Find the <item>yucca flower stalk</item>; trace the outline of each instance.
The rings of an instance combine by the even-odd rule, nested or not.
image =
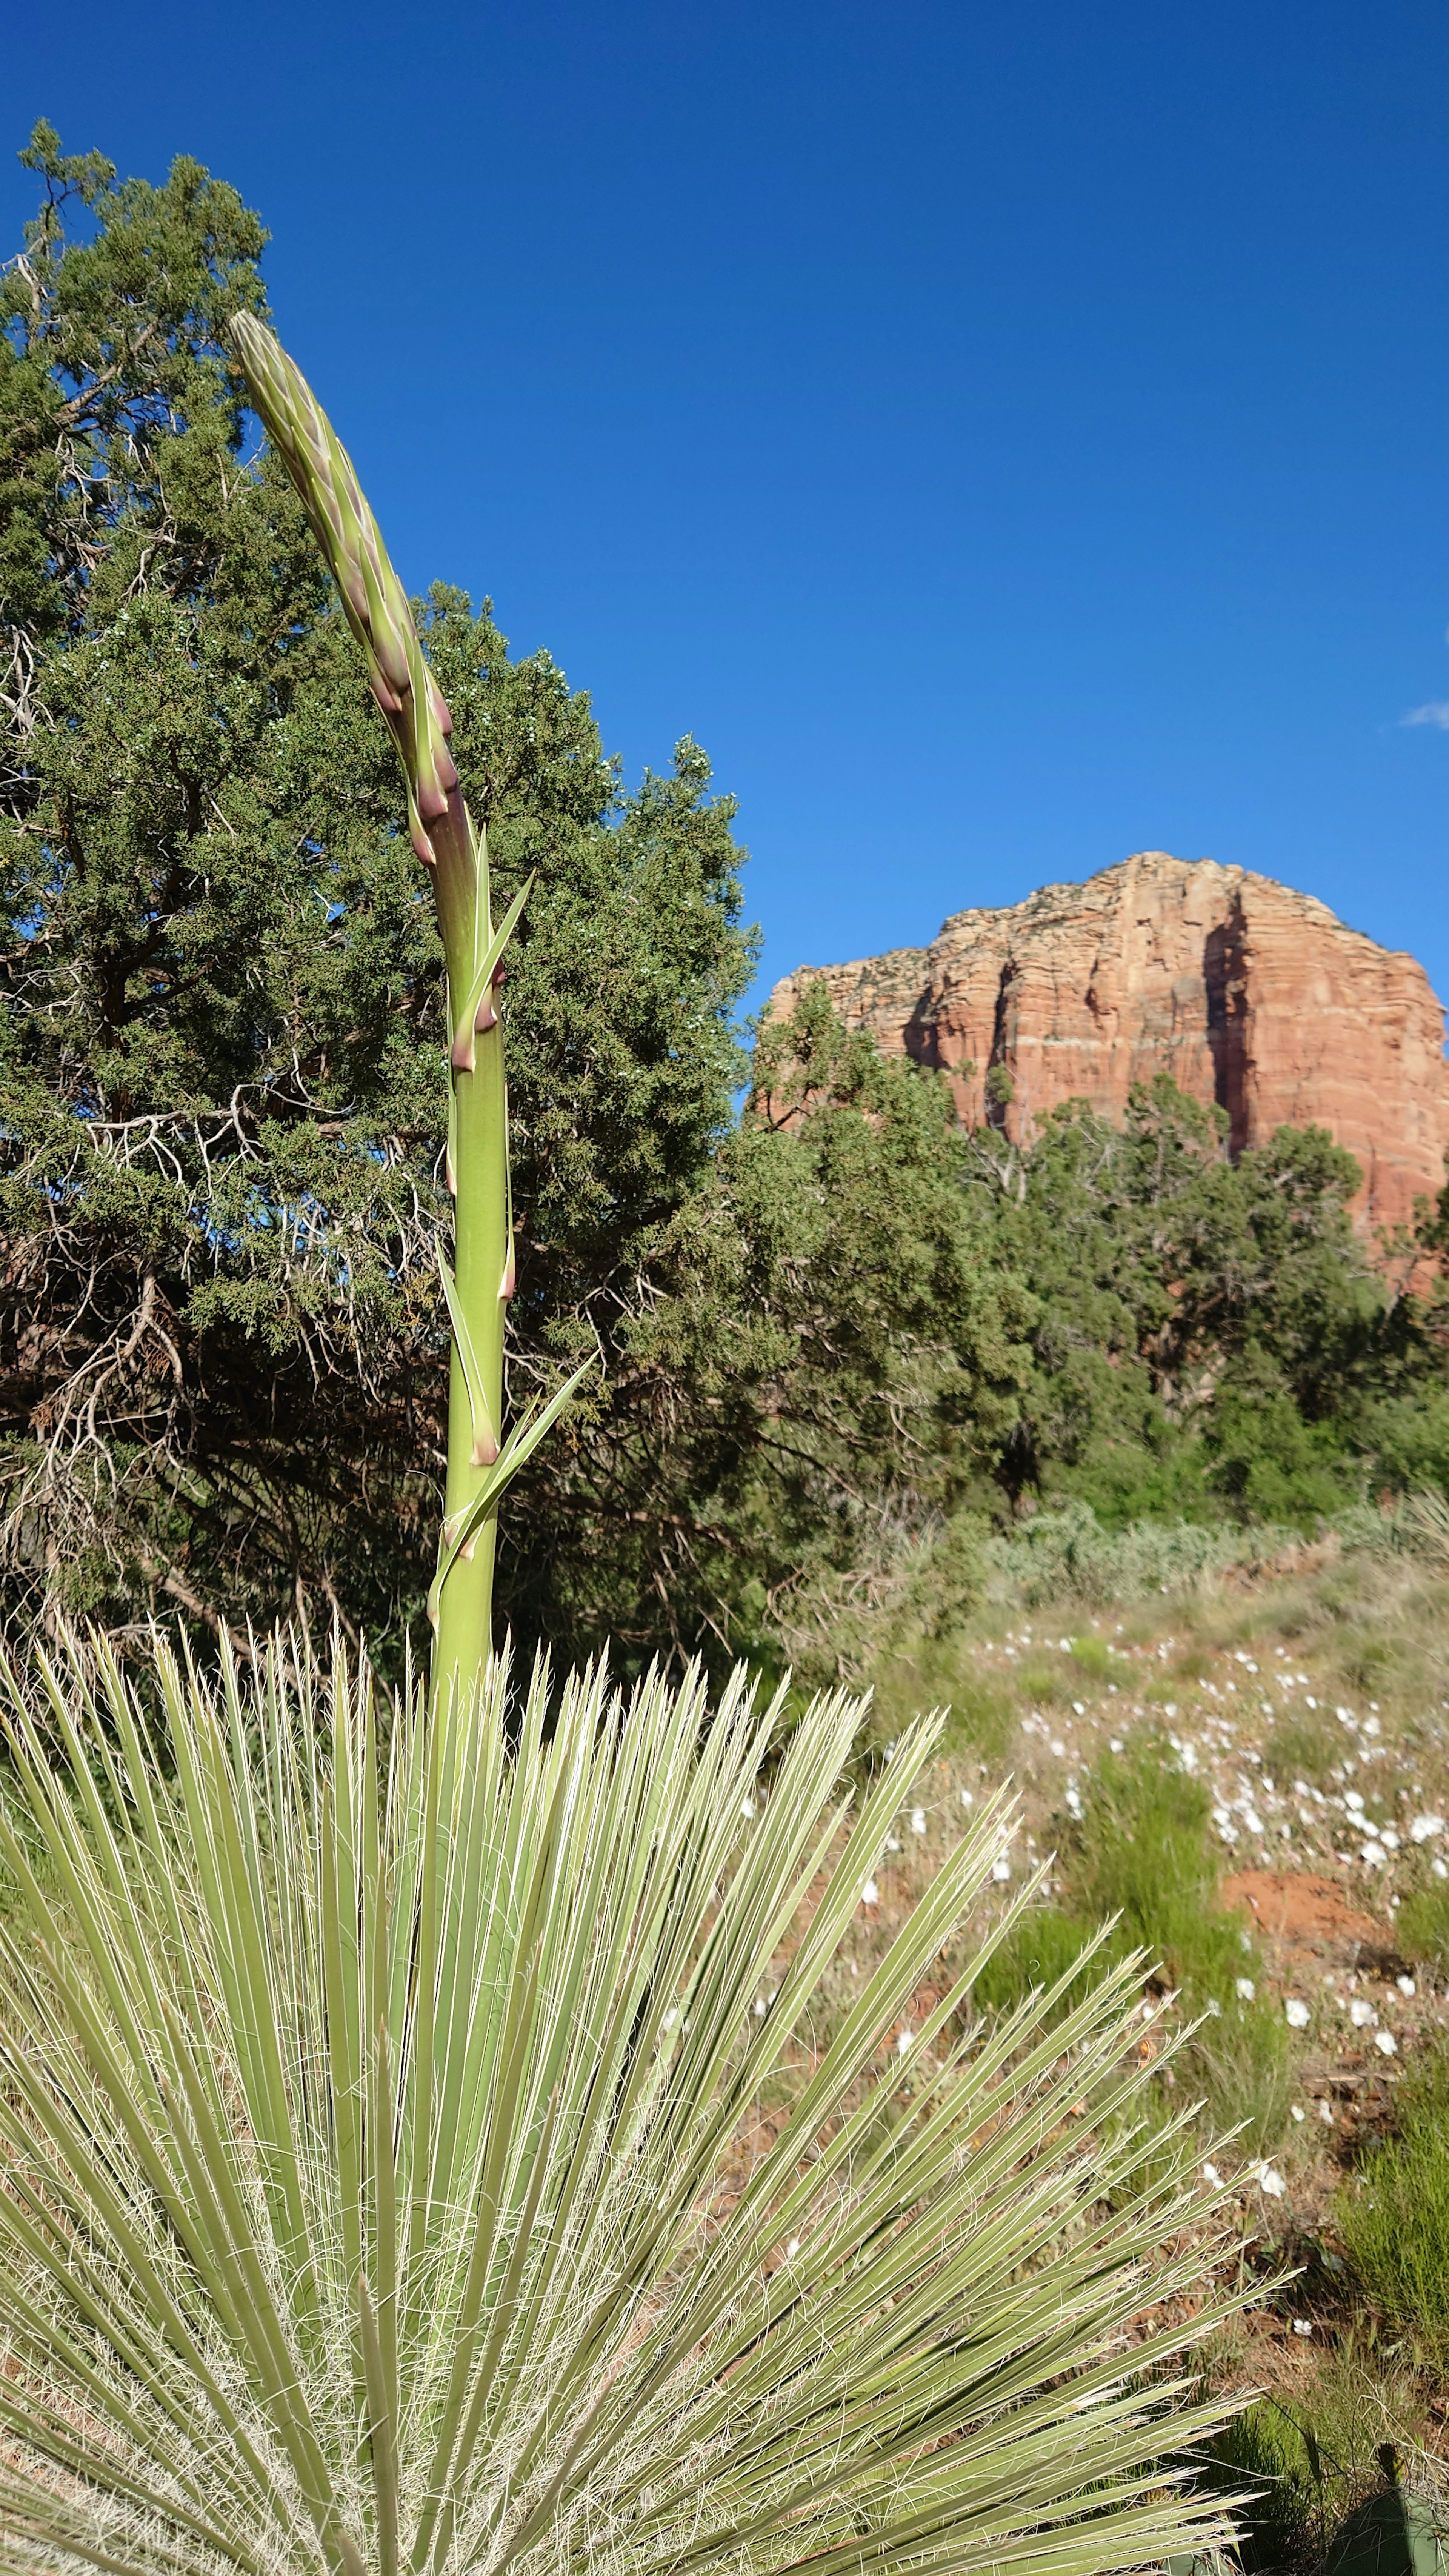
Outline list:
[[[499,1500],[509,1482],[566,1404],[584,1369],[504,1437],[504,1319],[516,1276],[500,990],[507,950],[530,889],[526,884],[501,920],[493,920],[485,829],[468,810],[450,748],[451,717],[421,647],[414,618],[349,458],[301,374],[265,325],[243,313],[231,325],[231,340],[269,439],[294,482],[327,562],[404,770],[412,846],[432,878],[447,973],[450,1089],[446,1170],[455,1208],[454,1263],[441,1265],[452,1336],[446,1487],[438,1569],[429,1597],[435,1688],[475,1684],[492,1650],[491,1608]]]
[[[1184,2329],[1155,2329],[1139,2312],[1200,2294],[1219,2222],[1167,2132],[1139,2176],[1146,2069],[1137,1972],[1121,1966],[1052,2024],[1035,2001],[996,2022],[975,2012],[973,1981],[1032,1887],[948,1970],[943,1953],[992,1884],[1009,1818],[992,1800],[949,1849],[916,1912],[853,1981],[838,1954],[937,1724],[914,1725],[857,1814],[833,1795],[860,1715],[848,1697],[818,1698],[786,1732],[737,1677],[711,1715],[697,1679],[614,1695],[597,1668],[551,1694],[542,1665],[508,1723],[506,1657],[428,1714],[416,1692],[389,1710],[384,1752],[371,1679],[336,1647],[329,1677],[284,1639],[245,1684],[229,1662],[214,1685],[157,1643],[149,1716],[108,1647],[67,1640],[61,1659],[0,1683],[25,1810],[0,1836],[29,1928],[0,1918],[0,2568],[35,2576],[88,2565],[136,2576],[450,2576],[745,2569],[865,2576],[910,2569],[1072,2576],[1144,2566],[1222,2537],[1221,2513],[1162,2479],[1156,2461],[1208,2419],[1171,2408]]]

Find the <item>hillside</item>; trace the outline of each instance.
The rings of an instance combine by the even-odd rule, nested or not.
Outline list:
[[[856,1672],[875,1685],[874,1754],[881,1759],[911,1710],[937,1700],[952,1709],[941,1759],[902,1787],[898,1826],[856,1919],[857,1985],[953,1844],[973,1803],[1009,1779],[1020,1801],[1020,1831],[1003,1903],[1040,1871],[1036,1905],[984,1977],[977,2001],[994,2012],[1064,1972],[1103,1917],[1119,1916],[1115,1947],[1145,1949],[1143,2055],[1163,2058],[1162,2118],[1198,2100],[1201,2152],[1239,2213],[1238,2266],[1262,2285],[1259,2300],[1211,2347],[1210,2374],[1223,2388],[1260,2391],[1236,2464],[1273,2482],[1251,2568],[1313,2567],[1342,2512],[1379,2482],[1386,2439],[1417,2484],[1444,2476],[1449,2298],[1449,1797],[1446,1745],[1449,1513],[1433,1504],[1362,1513],[1318,1543],[1212,1566],[1118,1544],[1076,1561],[1027,1532],[991,1552],[976,1610],[941,1633],[929,1601],[860,1618]]]
[[[1077,885],[1050,885],[1014,907],[953,914],[930,946],[837,966],[802,967],[775,987],[771,1010],[785,1015],[806,986],[822,982],[849,1029],[871,1030],[884,1050],[947,1071],[965,1123],[1001,1125],[1013,1140],[1029,1145],[1040,1120],[1067,1097],[1086,1097],[1099,1112],[1120,1118],[1131,1086],[1167,1072],[1188,1096],[1226,1109],[1234,1154],[1285,1126],[1321,1125],[1357,1158],[1365,1178],[1353,1212],[1362,1232],[1411,1220],[1415,1199],[1442,1189],[1449,1138],[1449,1068],[1444,1059],[1444,1011],[1418,962],[1344,926],[1321,902],[1242,869],[1146,851]]]

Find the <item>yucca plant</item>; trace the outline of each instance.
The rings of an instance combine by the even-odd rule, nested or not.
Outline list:
[[[507,2570],[1014,2568],[1068,2576],[1141,2564],[1214,2533],[1214,2515],[1155,2481],[1174,2333],[1133,2326],[1143,2307],[1202,2289],[1201,2189],[1132,2185],[1144,2072],[1138,1978],[1120,1969],[1048,2028],[1036,2006],[978,2023],[971,1988],[992,1941],[949,1977],[941,1953],[991,1882],[1006,1823],[994,1802],[965,1833],[880,1961],[830,2007],[837,1952],[935,1726],[913,1728],[854,1821],[821,1791],[842,1773],[859,1710],[844,1696],[818,1700],[783,1738],[738,1680],[716,1708],[651,1678],[621,1702],[596,1670],[551,1695],[543,1666],[511,1711],[505,1660],[428,1716],[419,1694],[389,1710],[384,1750],[370,1678],[335,1653],[328,1683],[280,1641],[245,1688],[229,1666],[216,1689],[157,1649],[163,1742],[104,1644],[39,1666],[46,1705],[0,1674],[29,1815],[0,1829],[28,1928],[4,1931],[0,2560],[11,2569],[330,2571],[336,2576]]]
[[[429,1596],[435,1690],[474,1686],[492,1649],[491,1612],[498,1506],[507,1486],[566,1405],[586,1366],[504,1435],[504,1315],[515,1286],[515,1253],[500,985],[531,880],[498,922],[492,912],[486,831],[468,809],[449,747],[452,718],[422,651],[416,624],[350,460],[305,381],[269,330],[244,313],[232,324],[232,339],[259,414],[299,493],[327,562],[403,768],[413,848],[432,878],[446,970],[450,1087],[445,1172],[455,1208],[454,1262],[440,1264],[452,1335],[446,1490],[437,1574]]]
[[[918,1721],[856,1812],[840,1789],[862,1709],[843,1695],[759,1711],[742,1675],[708,1708],[698,1676],[615,1692],[604,1669],[516,1689],[490,1638],[492,1541],[500,1493],[568,1394],[509,1431],[503,1421],[503,1316],[513,1272],[498,972],[519,907],[493,923],[483,842],[464,805],[416,627],[347,460],[298,374],[256,324],[237,339],[261,411],[307,502],[403,758],[417,853],[434,872],[449,982],[457,1261],[442,1274],[453,1331],[452,1415],[431,1681],[384,1703],[338,1639],[324,1675],[304,1638],[277,1638],[243,1680],[227,1655],[213,1678],[160,1638],[126,1666],[96,1637],[0,1669],[7,1770],[0,1833],[10,1910],[0,1913],[0,2567],[45,2576],[88,2565],[130,2576],[474,2576],[800,2570],[840,2576],[983,2568],[1056,2576],[1141,2566],[1221,2536],[1221,2506],[1186,2495],[1157,2465],[1215,2418],[1178,2404],[1180,2353],[1215,2322],[1208,2286],[1222,2225],[1187,2153],[1189,2113],[1140,2152],[1150,2066],[1134,1962],[1085,1990],[1072,1971],[1012,2014],[979,2013],[973,1987],[1035,1886],[1000,1904],[1008,1810],[987,1803],[879,1958],[852,1946],[864,1890],[938,1730]]]

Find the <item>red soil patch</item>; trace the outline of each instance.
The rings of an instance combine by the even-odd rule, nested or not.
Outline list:
[[[1228,1907],[1246,1907],[1264,1934],[1291,1944],[1303,1942],[1381,1948],[1385,1940],[1384,1927],[1349,1906],[1340,1883],[1328,1876],[1306,1872],[1279,1873],[1249,1868],[1224,1879],[1220,1893]]]

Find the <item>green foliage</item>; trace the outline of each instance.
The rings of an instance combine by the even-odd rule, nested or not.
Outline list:
[[[946,1118],[923,1138],[935,1176],[966,1203],[969,1266],[1010,1320],[1013,1370],[994,1409],[962,1407],[972,1437],[929,1441],[930,1422],[910,1425],[922,1446],[914,1509],[863,1516],[856,1559],[876,1591],[931,1633],[953,1598],[965,1606],[1004,1586],[1023,1601],[1120,1599],[1148,1589],[1190,1590],[1254,1548],[1241,1533],[1258,1530],[1272,1547],[1429,1461],[1449,1378],[1440,1310],[1371,1269],[1347,1217],[1358,1168],[1320,1131],[1287,1131],[1229,1161],[1223,1120],[1162,1081],[1134,1093],[1122,1130],[1072,1102],[1047,1119],[1026,1151],[989,1126],[966,1136]],[[856,1096],[871,1116],[897,1086],[935,1094],[940,1078],[899,1064],[875,1065],[870,1040],[845,1035],[820,984],[807,984],[790,1023],[763,1031],[750,1122],[840,1120]],[[817,1584],[811,1610],[822,1640],[851,1626],[849,1587]],[[871,1217],[887,1234],[893,1223],[890,1190],[870,1194]],[[810,1660],[809,1619],[799,1619],[792,1646]],[[893,1529],[901,1573],[892,1579],[884,1529]],[[1424,1435],[1417,1448],[1399,1435],[1411,1418]]]
[[[884,1774],[849,1831],[836,1796],[859,1705],[817,1699],[782,1733],[737,1676],[718,1708],[652,1678],[621,1703],[597,1670],[551,1695],[545,1669],[512,1701],[505,1662],[426,1724],[415,1698],[383,1710],[338,1653],[329,1682],[279,1642],[249,1689],[227,1664],[214,1690],[158,1648],[131,1672],[66,1638],[58,1666],[1,1675],[21,1800],[60,1889],[65,1928],[7,1824],[0,1839],[26,1908],[0,1927],[0,2567],[23,2576],[103,2564],[141,2576],[458,2576],[487,2563],[618,2571],[860,2569],[1000,2566],[1031,2576],[1100,2576],[1226,2536],[1214,2498],[1182,2496],[1160,2476],[1163,2444],[1210,2436],[1222,2407],[1170,2409],[1172,2357],[1241,2303],[1200,2298],[1224,2232],[1180,2131],[1156,2183],[1132,2187],[1132,2128],[1144,2087],[1130,1973],[983,2030],[968,2007],[979,1951],[939,1986],[939,1963],[989,1884],[1005,1831],[993,1805],[946,1859],[822,2049],[813,2010],[899,1806],[898,1775]],[[775,2102],[769,2135],[742,2165],[739,2130],[764,2096]],[[935,1729],[919,1721],[900,1747],[901,1777],[928,1759]],[[1066,2116],[1083,2090],[1100,2104],[1100,2128]],[[1193,2324],[1141,2329],[1145,2301]]]
[[[834,1572],[848,1577],[884,1529],[902,1529],[986,1481],[1017,1414],[1034,1306],[1011,1277],[985,1272],[956,1166],[960,1142],[946,1089],[846,1035],[812,997],[794,1024],[761,1032],[752,1106],[715,1153],[707,1181],[686,1200],[660,1246],[657,1275],[668,1293],[630,1330],[620,1385],[632,1408],[631,1447],[611,1467],[613,1506],[591,1541],[610,1583],[639,1551],[625,1579],[642,1608],[665,1509],[676,1534],[665,1564],[679,1643],[709,1628],[767,1660],[791,1595]],[[609,1592],[597,1577],[591,1620],[607,1626]]]
[[[1428,2058],[1404,2083],[1397,2100],[1397,2135],[1373,2147],[1338,2196],[1336,2218],[1347,2250],[1368,2298],[1390,2319],[1441,2357],[1449,2350],[1449,2055],[1441,2049]]]
[[[184,160],[159,191],[72,159],[40,128],[30,157],[47,193],[24,258],[0,287],[0,617],[13,663],[0,823],[0,1216],[10,1285],[1,1351],[0,1546],[12,1606],[45,1588],[123,1624],[167,1593],[212,1618],[267,1617],[310,1591],[385,1642],[419,1611],[432,1567],[448,1344],[435,1252],[451,1221],[443,1177],[447,1046],[440,947],[387,741],[296,498],[269,453],[247,462],[240,386],[221,335],[237,310],[261,311],[261,227],[232,194]],[[552,1389],[581,1351],[616,1354],[622,1325],[649,1300],[649,1248],[707,1165],[741,1071],[728,1016],[750,970],[727,802],[711,799],[704,755],[684,743],[670,773],[624,795],[587,706],[544,652],[514,665],[488,609],[439,589],[420,615],[507,902],[531,869],[539,876],[508,983],[522,1247],[511,1359],[520,1395]],[[542,1624],[580,1501],[556,1475],[529,1488],[528,1608]]]

